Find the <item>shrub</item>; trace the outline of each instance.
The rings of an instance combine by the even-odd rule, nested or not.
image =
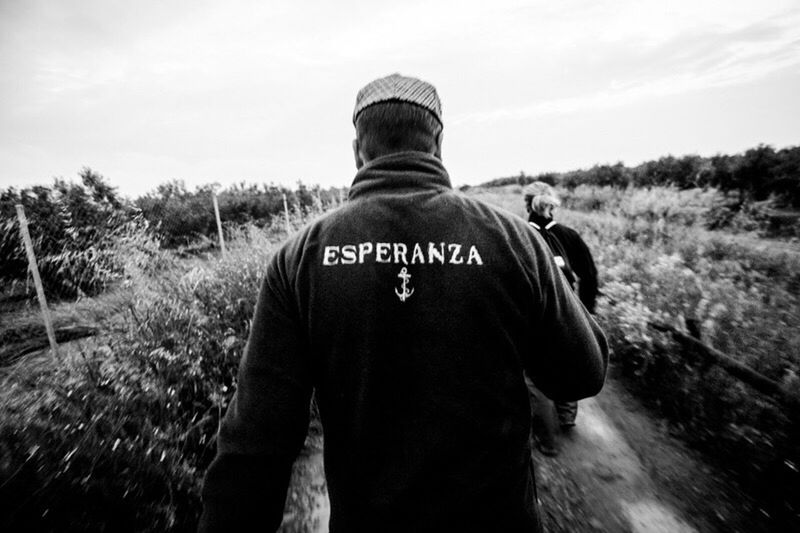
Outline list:
[[[521,172],[519,176],[500,178],[484,183],[482,187],[499,187],[513,184],[524,185],[537,178],[570,190],[580,186],[626,188],[631,186],[640,187],[671,187],[682,189],[713,187],[725,192],[738,192],[738,203],[749,201],[761,201],[773,196],[777,205],[800,207],[800,146],[784,148],[776,151],[770,146],[761,144],[741,154],[729,155],[718,154],[709,158],[692,155],[677,157],[670,155],[646,162],[632,168],[627,167],[621,162],[611,165],[596,165],[590,168],[560,173],[547,173],[532,177]]]
[[[235,376],[253,313],[256,296],[269,257],[275,246],[261,229],[253,228],[231,243],[228,257],[219,260],[178,262],[161,252],[154,256],[149,251],[138,253],[126,243],[126,280],[120,289],[128,294],[127,304],[103,324],[108,332],[91,348],[68,352],[62,361],[31,360],[4,376],[0,402],[4,414],[0,432],[0,495],[9,511],[0,520],[0,530],[157,531],[194,531],[199,514],[201,479],[213,455],[216,430],[235,387]],[[302,505],[307,491],[296,488],[289,494],[288,509]],[[298,512],[297,522],[286,526],[300,530],[303,518]],[[296,469],[309,468],[300,462]],[[152,269],[160,261],[161,270]]]
[[[796,390],[800,368],[800,298],[795,274],[800,266],[800,256],[745,241],[652,222],[649,226],[642,222],[564,213],[563,219],[582,233],[596,256],[601,276],[603,297],[599,301],[598,314],[611,342],[614,365],[644,400],[669,418],[687,440],[702,448],[727,469],[734,470],[761,501],[774,526],[797,525],[797,509],[789,494],[800,492],[800,478],[794,465],[800,464],[799,429],[786,408],[755,391],[668,336],[646,326],[651,321],[667,323],[686,333],[689,326],[696,328],[704,341],[790,390]],[[780,479],[782,490],[775,490],[776,479]]]
[[[720,201],[720,195],[715,189],[680,189],[673,187],[654,186],[646,188],[630,187],[624,189],[609,187],[599,187],[580,185],[570,191],[566,191],[563,195],[564,207],[585,211],[603,211],[633,219],[643,219],[649,222],[662,220],[666,223],[692,226],[704,223],[707,212]]]
[[[155,191],[139,198],[135,202],[145,218],[157,231],[164,245],[169,248],[187,247],[199,240],[206,239],[210,242],[216,242],[218,232],[212,197],[217,184],[209,184],[198,187],[190,192],[182,181],[176,180],[158,186]],[[310,189],[300,182],[294,191],[281,186],[238,183],[217,192],[220,218],[226,229],[246,224],[252,224],[259,227],[267,227],[276,218],[284,215],[284,194],[290,210],[297,211],[304,216],[339,202],[344,192],[337,189],[322,190],[318,187]]]
[[[99,174],[85,167],[80,174],[82,184],[77,184],[56,179],[52,187],[36,186],[18,191],[11,187],[0,194],[0,257],[3,265],[0,278],[5,283],[18,283],[25,280],[29,272],[26,252],[20,238],[15,205],[20,203],[24,207],[40,274],[47,294],[60,297],[73,297],[83,294],[96,294],[104,289],[122,273],[111,249],[118,233],[128,231],[129,224],[136,220],[135,209],[123,202]]]
[[[712,202],[713,193],[696,190],[618,190],[577,186],[566,202],[590,202],[595,191],[607,209],[587,212],[560,210],[555,218],[580,232],[597,261],[602,292],[597,311],[612,348],[612,367],[643,401],[673,422],[673,428],[725,468],[737,473],[745,487],[751,487],[773,529],[796,530],[798,525],[798,508],[791,495],[800,493],[800,476],[796,465],[800,464],[800,429],[788,409],[755,391],[667,335],[648,326],[650,322],[663,322],[687,333],[690,326],[709,344],[794,392],[800,381],[800,254],[785,245],[746,236],[704,231],[699,224],[686,226],[686,220],[699,221],[688,206],[688,216],[681,204]],[[522,201],[510,189],[506,195],[472,190],[472,194],[524,216]],[[642,213],[632,212],[632,206],[641,207]],[[634,194],[640,199],[625,205]]]

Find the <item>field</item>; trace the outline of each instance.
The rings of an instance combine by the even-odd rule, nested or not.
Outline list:
[[[595,201],[613,193],[607,189],[578,188],[565,198],[565,204],[604,207],[608,210],[562,210],[557,218],[580,232],[593,252],[600,272],[602,296],[597,314],[612,344],[612,372],[658,414],[671,421],[673,431],[708,454],[712,461],[736,472],[744,484],[763,497],[766,515],[796,522],[798,509],[790,494],[798,494],[800,454],[797,412],[742,383],[689,348],[649,325],[660,322],[692,335],[769,378],[795,399],[800,381],[800,247],[790,242],[764,239],[748,233],[734,234],[704,230],[699,221],[711,201],[702,190],[680,192],[664,188],[628,191],[628,195],[611,202]],[[478,191],[475,195],[521,215],[520,187],[508,186],[500,190]]]
[[[60,303],[55,308],[56,323],[90,323],[100,328],[99,336],[63,346],[58,361],[45,352],[2,362],[0,446],[0,497],[8,510],[0,521],[3,530],[193,531],[200,509],[199,494],[202,475],[214,452],[214,433],[235,386],[235,371],[244,343],[265,262],[285,234],[278,229],[245,225],[229,234],[228,254],[185,259],[161,248],[148,234],[132,232],[117,247],[124,275],[99,296]],[[705,230],[702,218],[713,203],[713,192],[659,188],[627,190],[579,187],[568,194],[556,218],[581,232],[599,264],[602,295],[597,314],[611,341],[613,375],[657,414],[669,420],[672,430],[750,487],[767,522],[780,526],[796,523],[798,510],[790,495],[800,493],[797,413],[735,379],[651,324],[660,323],[693,335],[795,394],[800,380],[800,246],[790,241]],[[314,462],[299,460],[295,469],[300,482],[290,490],[284,531],[311,531],[315,518],[307,510],[322,490]],[[519,185],[469,189],[466,193],[523,215]],[[37,329],[36,307],[32,305],[4,314],[1,335],[6,343],[20,332]],[[319,424],[310,427],[306,456],[322,446]]]

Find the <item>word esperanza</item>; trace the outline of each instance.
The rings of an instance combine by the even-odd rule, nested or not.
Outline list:
[[[362,264],[368,262],[410,265],[417,264],[447,264],[483,265],[483,261],[477,247],[473,245],[467,247],[460,243],[428,242],[426,251],[423,244],[417,243],[410,245],[403,243],[377,242],[360,242],[362,243],[331,246],[325,246],[322,261],[322,266]]]

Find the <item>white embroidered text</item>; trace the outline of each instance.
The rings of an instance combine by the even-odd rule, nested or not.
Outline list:
[[[322,261],[323,266],[362,264],[368,262],[409,265],[421,264],[484,265],[483,260],[476,246],[472,245],[468,247],[460,243],[429,242],[425,245],[418,243],[411,245],[403,243],[377,242],[361,242],[363,243],[331,246],[325,246]]]

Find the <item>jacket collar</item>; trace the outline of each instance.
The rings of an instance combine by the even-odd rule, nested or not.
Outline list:
[[[357,172],[347,198],[352,199],[377,192],[428,189],[448,190],[452,188],[449,176],[440,159],[424,152],[406,151],[383,156],[368,162]]]
[[[549,218],[545,218],[540,216],[533,212],[531,212],[528,219],[529,224],[536,229],[541,231],[542,227],[547,230],[551,229],[551,228],[557,224],[553,219]]]

